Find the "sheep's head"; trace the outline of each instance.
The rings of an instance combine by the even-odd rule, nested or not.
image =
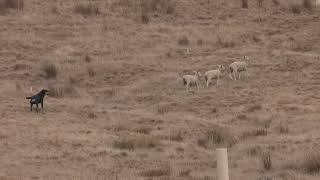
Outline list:
[[[226,68],[222,65],[218,65],[218,69],[223,73],[224,72]]]
[[[197,71],[193,71],[195,75],[196,76],[200,78],[202,75],[201,73]]]
[[[248,61],[251,59],[247,56],[245,54],[243,57],[243,60]]]

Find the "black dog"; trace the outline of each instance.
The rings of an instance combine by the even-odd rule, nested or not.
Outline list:
[[[47,96],[49,91],[45,89],[44,89],[42,90],[37,94],[33,96],[29,97],[26,97],[26,99],[30,99],[30,109],[32,112],[32,108],[33,104],[36,104],[37,109],[36,109],[38,113],[38,104],[41,103],[42,110],[43,112],[43,103],[44,97],[46,94]]]

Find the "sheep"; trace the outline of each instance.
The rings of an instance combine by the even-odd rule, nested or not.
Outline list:
[[[191,86],[196,85],[197,87],[197,91],[199,91],[199,80],[201,76],[201,73],[196,71],[192,71],[194,72],[194,75],[185,75],[182,77],[183,85],[187,86],[186,87],[187,92],[189,92],[190,85]]]
[[[225,67],[222,65],[218,65],[218,69],[210,70],[206,72],[205,72],[204,76],[206,83],[207,88],[208,88],[210,84],[212,79],[217,79],[216,85],[218,86],[219,84],[220,77],[221,79],[224,74]]]
[[[236,61],[232,63],[229,66],[229,71],[230,69],[229,76],[231,80],[237,80],[236,73],[238,73],[238,78],[240,81],[241,76],[241,72],[244,71],[245,71],[248,78],[249,74],[247,68],[247,64],[248,66],[247,62],[243,61]],[[244,56],[243,58],[244,60],[248,60],[250,59],[246,56]]]

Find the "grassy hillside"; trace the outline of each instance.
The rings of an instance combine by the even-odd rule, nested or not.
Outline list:
[[[215,148],[220,147],[229,147],[230,180],[319,180],[320,158],[320,122],[320,13],[306,0],[301,1],[277,0],[269,1],[248,0],[248,8],[242,8],[244,0],[107,0],[78,1],[68,0],[0,0],[0,114],[0,179],[178,179],[215,180],[216,170]],[[203,73],[220,65],[226,66],[246,55],[250,57],[248,68],[250,76],[237,81],[231,81],[226,73],[219,86],[205,87],[205,82],[202,78],[200,91],[186,92],[180,77],[197,70]],[[50,89],[50,95],[45,98],[43,113],[29,112],[29,102],[24,98],[39,92],[43,88]]]

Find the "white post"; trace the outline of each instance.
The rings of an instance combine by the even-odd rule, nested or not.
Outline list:
[[[228,160],[227,149],[225,148],[218,148],[217,150],[216,148],[217,164],[217,180],[229,180],[228,167]]]
[[[320,8],[320,0],[316,0],[316,4],[315,2],[316,5],[316,8]]]

